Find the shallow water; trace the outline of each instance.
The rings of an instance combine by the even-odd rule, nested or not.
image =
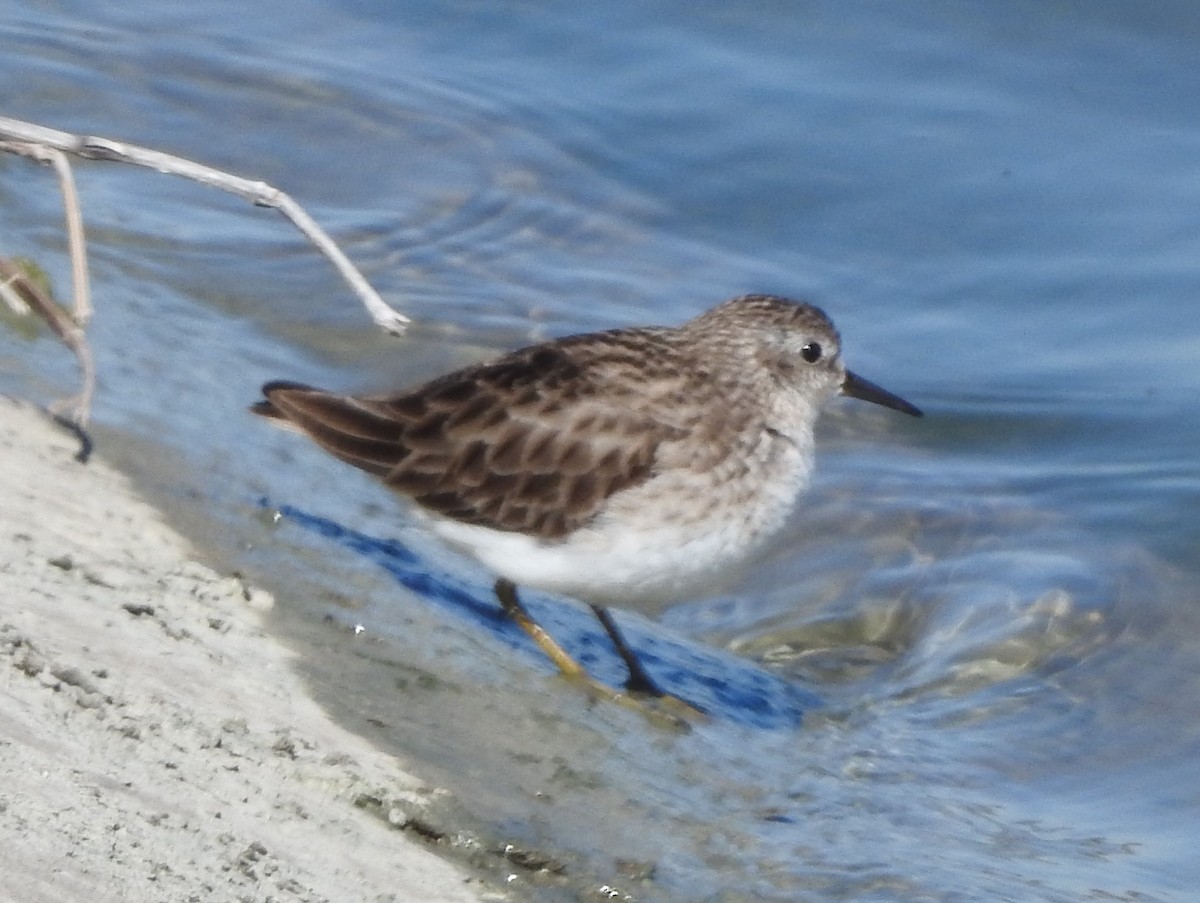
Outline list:
[[[214,556],[280,592],[279,631],[300,647],[320,700],[458,796],[462,830],[555,853],[566,877],[519,876],[546,896],[595,893],[602,884],[641,900],[1188,900],[1200,876],[1194,851],[1200,799],[1200,567],[1197,261],[1200,188],[1200,12],[1189,4],[802,4],[749,11],[716,4],[610,4],[594,9],[454,3],[128,4],[101,14],[90,3],[40,2],[0,14],[0,69],[5,115],[156,146],[276,184],[307,206],[386,296],[419,323],[400,341],[378,335],[329,267],[277,215],[162,175],[98,163],[78,167],[99,311],[91,332],[101,374],[97,436]],[[588,705],[489,614],[489,577],[426,541],[370,483],[241,414],[268,377],[356,389],[408,383],[536,338],[635,322],[675,322],[748,289],[812,297],[837,320],[850,366],[927,409],[922,422],[842,402],[822,422],[817,482],[791,539],[736,595],[674,607],[656,625],[630,613],[622,621],[671,678],[721,686],[713,721],[683,736],[651,729],[636,713]],[[0,158],[1,253],[35,256],[66,286],[60,206],[49,172]],[[413,551],[410,571],[463,592],[456,606],[428,588],[416,596],[342,540],[262,516],[261,498]],[[73,363],[52,341],[0,332],[0,387],[45,401],[72,390]],[[533,601],[607,677],[616,675],[583,612],[553,599]],[[771,718],[738,717],[758,700]],[[330,630],[324,615],[364,633]]]

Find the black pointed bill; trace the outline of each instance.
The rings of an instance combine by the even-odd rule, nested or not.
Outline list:
[[[846,371],[842,387],[842,394],[877,404],[917,417],[923,416],[923,412],[915,406],[875,384],[858,376],[850,371]]]

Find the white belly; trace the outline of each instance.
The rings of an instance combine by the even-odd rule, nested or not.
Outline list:
[[[729,587],[769,546],[787,524],[811,473],[811,453],[780,438],[764,448],[762,459],[748,468],[740,461],[735,474],[715,473],[700,479],[691,470],[661,474],[639,486],[617,494],[596,521],[561,540],[545,541],[526,535],[436,519],[432,525],[435,534],[515,583],[600,604],[653,610],[675,601],[711,596]]]

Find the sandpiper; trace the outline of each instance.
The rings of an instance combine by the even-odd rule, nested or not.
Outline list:
[[[299,429],[337,458],[378,476],[388,488],[412,500],[436,536],[479,560],[499,576],[494,589],[502,606],[567,675],[587,680],[580,665],[531,618],[516,594],[518,584],[573,597],[590,605],[630,670],[626,690],[661,696],[662,691],[626,644],[607,607],[652,608],[675,601],[706,596],[728,586],[773,543],[797,507],[813,469],[815,421],[823,404],[840,393],[921,417],[918,408],[844,368],[838,333],[827,315],[814,305],[757,293],[729,300],[676,328],[628,328],[567,337],[529,347],[392,394],[349,396],[282,381],[268,383],[253,411]]]

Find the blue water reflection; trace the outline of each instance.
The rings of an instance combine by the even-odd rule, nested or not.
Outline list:
[[[688,702],[709,716],[763,729],[798,728],[805,711],[820,705],[818,698],[803,688],[753,666],[746,658],[720,653],[717,649],[675,638],[644,623],[631,625],[621,622],[629,644],[664,690]],[[372,538],[288,505],[279,507],[279,514],[351,551],[390,573],[396,581],[428,602],[487,631],[491,635],[528,654],[532,660],[548,664],[525,634],[502,612],[488,588],[469,585],[451,575],[430,572],[428,563],[398,540]],[[591,613],[541,599],[538,594],[525,592],[522,599],[537,619],[595,677],[618,689],[628,674]]]
[[[93,163],[77,172],[93,251],[98,436],[211,554],[270,584],[281,600],[278,630],[311,651],[302,626],[332,616],[364,623],[373,660],[353,641],[311,654],[315,695],[343,716],[385,704],[389,744],[459,794],[498,833],[573,853],[576,875],[613,877],[627,860],[649,863],[650,880],[614,882],[646,900],[1185,900],[1200,880],[1193,844],[1200,787],[1200,567],[1200,308],[1200,232],[1200,8],[1190,3],[788,4],[361,2],[95,4],[63,0],[0,11],[0,72],[6,115],[157,146],[274,183],[307,205],[390,300],[418,321],[405,340],[378,336],[327,265],[273,214],[152,173]],[[691,602],[629,628],[658,666],[747,692],[711,701],[725,717],[683,739],[648,737],[636,719],[586,708],[557,685],[490,605],[487,577],[427,546],[375,485],[241,415],[265,379],[289,377],[347,390],[398,386],[542,337],[629,323],[673,323],[748,289],[812,297],[842,329],[847,363],[929,411],[920,423],[903,423],[837,405],[820,427],[817,480],[790,542],[731,597]],[[45,172],[0,159],[2,252],[36,257],[65,285],[59,201]],[[43,401],[71,390],[72,364],[47,338],[25,341],[0,333],[0,384]],[[610,680],[621,677],[583,612],[541,599],[542,609]],[[254,516],[263,495],[302,511],[305,526],[335,525],[333,543],[300,529],[267,529]],[[397,661],[437,675],[436,687],[391,694]],[[414,597],[361,559],[387,559]],[[350,691],[334,679],[366,660]]]

